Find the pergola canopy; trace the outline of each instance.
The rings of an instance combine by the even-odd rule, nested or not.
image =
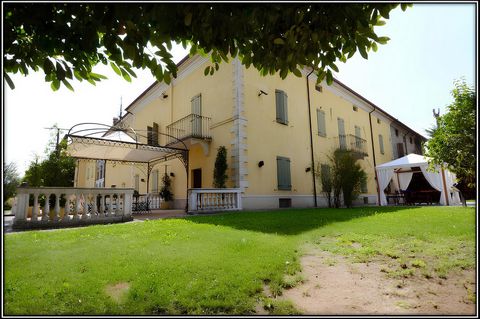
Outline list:
[[[185,147],[184,149],[166,146],[142,144],[138,142],[139,137],[147,138],[137,133],[133,128],[120,126],[113,126],[97,123],[81,123],[72,127],[66,136],[68,140],[67,151],[72,157],[80,159],[105,160],[111,161],[153,164],[175,158],[179,158],[186,167],[188,160],[188,149]]]

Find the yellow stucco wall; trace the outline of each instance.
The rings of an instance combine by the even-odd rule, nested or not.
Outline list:
[[[305,77],[299,78],[291,74],[283,81],[278,75],[262,77],[255,68],[243,69],[241,99],[244,110],[242,114],[246,119],[246,139],[241,141],[247,145],[244,155],[247,186],[244,190],[244,195],[261,196],[303,195],[308,197],[313,193],[312,173],[305,171],[311,164],[307,90]],[[164,134],[168,125],[191,114],[191,98],[201,93],[202,105],[202,115],[211,118],[210,124],[211,142],[190,145],[189,180],[188,187],[192,187],[191,170],[202,168],[202,188],[211,188],[213,183],[213,169],[218,148],[224,145],[227,149],[228,169],[229,178],[226,187],[235,187],[236,170],[233,155],[236,136],[234,129],[234,110],[237,103],[235,85],[235,65],[223,63],[218,71],[212,76],[204,76],[203,71],[209,62],[204,62],[192,71],[197,60],[188,61],[180,67],[179,74],[180,78],[161,90],[151,90],[129,110],[136,115],[129,119],[131,126],[140,134],[146,136],[146,128],[155,122],[159,124],[159,131]],[[368,111],[360,107],[354,112],[352,100],[345,98],[345,94],[324,85],[321,93],[315,89],[315,78],[311,77],[310,84],[311,119],[315,162],[325,163],[337,144],[338,131],[337,118],[343,118],[346,134],[355,135],[355,126],[361,127],[361,137],[366,140],[366,148],[368,155],[359,162],[368,174],[368,194],[372,195],[376,194],[376,188]],[[389,119],[372,113],[373,135],[377,165],[392,160],[392,151]],[[158,165],[152,171],[159,171],[159,185],[166,166],[168,173],[173,172],[173,190],[176,199],[185,199],[187,178],[183,164],[177,158]],[[108,164],[106,186],[114,184],[118,187],[134,187],[133,176],[138,173],[142,179],[148,180],[144,172],[126,165],[116,165]],[[290,157],[292,190],[287,191],[277,189],[277,156]],[[276,118],[275,93],[276,88],[285,91],[288,96],[288,125],[277,123]],[[326,127],[326,137],[319,136],[317,128],[317,109],[325,111]],[[85,167],[81,165],[78,168],[80,185],[87,182],[80,179],[85,175]],[[383,134],[384,154],[380,153],[378,134]],[[140,182],[140,193],[146,193],[146,182]],[[163,146],[167,140],[163,137],[159,137],[159,143]],[[317,194],[321,195],[321,186],[317,182]],[[153,178],[150,176],[150,190],[153,189]],[[258,161],[264,161],[265,165],[258,168]],[[182,75],[182,70],[190,69],[187,75]],[[260,89],[268,94],[259,96]],[[142,137],[139,142],[146,143],[146,138]],[[168,97],[162,98],[162,90]]]
[[[75,187],[79,187],[90,188],[95,187],[95,161],[90,161],[78,160],[77,163],[78,163],[75,172]]]

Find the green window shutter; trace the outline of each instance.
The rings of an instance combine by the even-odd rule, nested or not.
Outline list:
[[[278,189],[281,190],[291,190],[291,183],[290,164],[290,160],[289,158],[281,157],[277,157],[277,177]]]
[[[288,122],[287,107],[287,96],[284,91],[278,90],[275,91],[276,97],[276,121],[283,124],[287,124]]]
[[[355,126],[355,136],[359,138],[361,138],[361,128],[359,126]]]
[[[147,126],[147,144],[149,145],[153,145],[153,128],[149,126]]]
[[[321,110],[317,110],[317,121],[318,131],[318,135],[326,137],[326,127],[325,116],[325,112]]]
[[[153,124],[152,133],[152,139],[153,145],[159,145],[159,126],[158,124],[154,122]]]
[[[346,139],[345,132],[344,121],[342,118],[338,118],[337,121],[338,125],[339,143],[339,148],[345,150],[347,145],[346,144]]]
[[[384,154],[384,146],[383,141],[383,137],[380,133],[379,137],[380,153],[383,154]]]

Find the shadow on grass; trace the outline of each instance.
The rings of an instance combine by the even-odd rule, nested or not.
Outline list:
[[[380,213],[393,213],[404,210],[415,208],[416,207],[361,207],[357,208],[350,208],[332,209],[326,208],[292,209],[265,211],[251,211],[219,214],[215,215],[197,216],[187,217],[187,219],[195,223],[226,226],[241,230],[247,230],[266,233],[274,233],[284,235],[296,235],[311,230],[319,228],[331,223],[338,222],[342,222],[357,218],[364,217]]]

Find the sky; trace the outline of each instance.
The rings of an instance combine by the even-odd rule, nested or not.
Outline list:
[[[368,60],[363,59],[358,52],[345,63],[338,62],[339,71],[334,77],[415,131],[427,137],[425,130],[434,125],[432,109],[440,109],[441,114],[446,113],[446,106],[453,101],[451,91],[454,87],[454,81],[463,77],[469,85],[476,85],[476,33],[475,22],[476,8],[473,4],[417,4],[403,12],[399,7],[392,11],[386,25],[375,28],[377,35],[388,36],[391,40],[385,45],[380,45],[377,52],[370,51]],[[130,83],[114,73],[109,66],[99,65],[93,70],[108,77],[94,86],[85,81],[72,81],[74,93],[63,86],[54,93],[41,72],[32,72],[26,77],[19,75],[10,75],[15,84],[13,91],[4,83],[3,116],[3,163],[16,163],[20,177],[36,155],[43,156],[47,145],[55,131],[46,129],[56,124],[61,128],[68,129],[74,125],[83,122],[112,123],[112,118],[119,115],[121,100],[124,109],[139,95],[155,81],[149,70],[138,70],[136,78]],[[180,47],[173,47],[174,62],[179,61],[188,53]]]

